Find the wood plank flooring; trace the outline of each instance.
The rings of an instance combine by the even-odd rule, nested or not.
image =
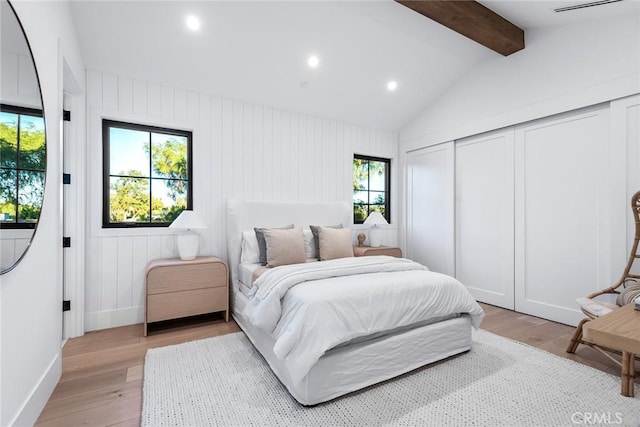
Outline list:
[[[198,323],[180,321],[166,324],[164,329],[153,331],[148,337],[144,337],[142,324],[91,332],[82,337],[69,340],[63,350],[63,373],[59,383],[37,422],[37,426],[136,426],[140,423],[142,396],[143,363],[147,349],[169,345],[240,331],[234,320],[226,323],[220,318],[210,316],[200,319]],[[620,376],[620,367],[595,350],[582,345],[574,355],[564,352],[574,330],[572,327],[481,303],[485,313],[482,329],[540,348],[552,353]],[[609,392],[619,393],[618,389]]]

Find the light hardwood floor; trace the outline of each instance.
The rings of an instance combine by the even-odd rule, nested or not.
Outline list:
[[[144,338],[142,324],[91,332],[82,337],[69,340],[63,350],[63,373],[61,379],[38,421],[38,426],[139,426],[141,413],[143,365],[147,349],[185,342],[240,331],[239,327],[232,321],[226,323],[220,318],[209,317],[198,323],[175,322],[170,329],[157,330]],[[619,376],[620,368],[600,353],[586,346],[580,346],[574,356],[564,351],[575,328],[488,305],[482,304],[485,314],[482,329],[540,348],[557,355],[574,360]],[[618,393],[618,389],[609,392]]]

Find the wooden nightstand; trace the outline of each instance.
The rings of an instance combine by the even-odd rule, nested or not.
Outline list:
[[[221,311],[225,311],[225,321],[229,319],[228,268],[221,258],[212,257],[199,257],[193,260],[185,261],[178,259],[160,259],[151,261],[146,268],[146,294],[144,336],[147,336],[147,327],[149,323]]]
[[[402,252],[400,248],[396,247],[380,246],[381,247],[357,246],[353,247],[354,256],[365,256],[386,255],[401,258],[402,256]]]

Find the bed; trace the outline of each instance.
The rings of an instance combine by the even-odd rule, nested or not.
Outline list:
[[[389,257],[361,257],[309,262],[274,268],[261,275],[255,274],[261,267],[249,265],[243,253],[243,234],[246,239],[254,227],[290,227],[303,228],[313,224],[324,226],[341,225],[348,228],[351,223],[351,206],[346,202],[267,202],[229,199],[227,203],[227,241],[231,278],[231,308],[233,317],[293,397],[302,405],[315,405],[394,377],[439,360],[467,351],[471,348],[471,329],[479,325],[483,315],[482,310],[462,285],[449,276],[439,275],[409,260]],[[415,284],[424,276],[433,277],[435,293],[450,292],[436,302]],[[358,310],[358,301],[365,301],[372,310]]]

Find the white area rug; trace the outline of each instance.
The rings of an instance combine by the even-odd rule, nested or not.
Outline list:
[[[349,426],[395,425],[414,426],[518,426],[623,425],[640,426],[640,390],[631,398],[620,396],[620,378],[484,331],[479,331],[474,334],[474,343],[471,351],[449,360],[314,407],[302,407],[288,393],[243,333],[238,333],[166,347],[149,350],[145,360],[142,426],[274,425]]]

